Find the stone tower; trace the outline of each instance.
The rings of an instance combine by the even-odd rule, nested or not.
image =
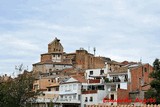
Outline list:
[[[59,39],[55,38],[52,42],[48,44],[48,53],[63,53],[63,46],[61,44]]]

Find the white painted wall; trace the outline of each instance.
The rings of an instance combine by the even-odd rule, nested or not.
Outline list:
[[[80,99],[78,99],[79,94],[81,98],[81,83],[77,83],[77,80],[73,79],[75,78],[70,78],[70,79],[65,82],[66,83],[60,84],[59,91],[59,96],[60,94],[59,99],[59,101],[63,103],[80,103]]]
[[[93,71],[93,75],[91,75],[92,76],[103,76],[100,74],[100,70],[104,70],[104,74],[102,75],[107,75],[107,72],[108,74],[107,68],[104,68],[100,69],[89,69],[85,71],[86,80],[87,79],[93,79],[91,76],[90,78],[90,71]]]
[[[95,105],[103,102],[103,99],[107,94],[106,90],[98,90],[97,93],[89,94],[82,94],[81,107],[84,107],[85,103],[87,105],[91,105],[95,104]],[[94,98],[93,99],[93,101],[90,101],[90,97]],[[86,98],[86,96],[88,100],[86,101],[88,102],[85,102]]]
[[[124,83],[120,83],[120,89],[127,89],[127,82],[122,82]]]

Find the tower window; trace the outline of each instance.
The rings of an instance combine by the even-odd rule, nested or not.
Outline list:
[[[93,75],[93,71],[90,71],[90,75]]]

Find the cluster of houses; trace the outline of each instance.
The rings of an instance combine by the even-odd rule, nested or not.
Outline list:
[[[141,62],[127,62],[129,61],[120,62],[114,61],[109,58],[99,56],[95,56],[95,48],[93,54],[87,52],[85,49],[81,48],[75,52],[71,53],[67,53],[63,52],[63,47],[59,39],[55,38],[52,42],[48,44],[48,52],[41,55],[40,62],[33,64],[33,72],[36,79],[33,84],[33,90],[39,93],[34,101],[31,102],[33,107],[51,107],[49,106],[56,107],[84,107],[88,105],[97,104],[108,105],[131,104],[137,105],[143,102],[135,102],[136,98],[141,100],[144,99],[145,93],[150,87],[149,83],[153,80],[148,76],[153,70],[152,66],[148,63],[144,64]]]

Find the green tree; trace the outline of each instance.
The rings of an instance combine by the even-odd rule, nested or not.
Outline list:
[[[151,78],[153,78],[152,82],[150,83],[151,87],[146,93],[145,96],[146,99],[153,98],[157,99],[156,100],[155,104],[160,104],[160,63],[159,59],[155,59],[154,63],[153,64],[153,70],[154,70],[150,75]]]
[[[29,71],[24,71],[24,73],[23,74],[19,74],[18,77],[10,79],[6,81],[1,81],[0,84],[0,107],[21,107],[25,106],[25,105],[29,99],[34,97],[35,93],[32,91],[33,87],[34,76],[33,78],[32,73],[28,72]]]

